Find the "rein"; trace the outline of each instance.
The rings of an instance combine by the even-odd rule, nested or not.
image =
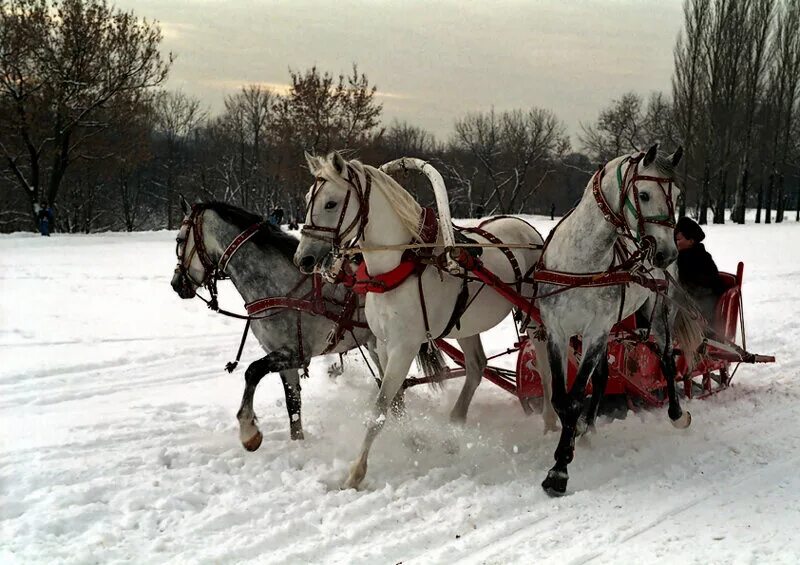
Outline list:
[[[618,211],[613,210],[602,191],[602,181],[606,172],[606,166],[600,166],[592,178],[592,194],[605,220],[614,227],[618,235],[631,243],[635,249],[631,252],[620,238],[615,242],[612,263],[606,271],[590,273],[568,273],[544,269],[545,253],[553,235],[569,213],[555,227],[549,234],[541,256],[533,272],[532,282],[549,284],[562,287],[546,294],[536,296],[541,298],[558,294],[572,288],[624,285],[634,282],[662,294],[669,283],[665,280],[657,280],[650,275],[651,268],[644,267],[645,260],[651,260],[655,247],[653,237],[643,235],[646,223],[651,223],[675,229],[675,224],[672,197],[673,178],[638,175],[638,167],[645,154],[641,154],[623,159],[615,170],[620,191]],[[644,216],[641,211],[639,191],[636,182],[642,180],[657,182],[666,199],[668,214],[655,216]],[[636,233],[634,234],[625,217],[626,209],[632,214],[636,221]],[[626,161],[630,164],[623,175],[622,166]],[[662,183],[668,184],[666,190]]]
[[[312,280],[312,289],[301,297],[292,297],[309,279],[308,275],[302,277],[286,296],[262,298],[245,304],[247,316],[220,308],[218,302],[217,281],[229,278],[225,271],[236,252],[266,225],[263,221],[254,224],[246,229],[231,241],[216,263],[212,261],[205,247],[201,214],[206,208],[195,203],[189,216],[180,224],[188,227],[187,234],[192,233],[194,247],[187,258],[185,240],[177,239],[176,252],[178,264],[175,270],[198,287],[205,287],[211,296],[208,300],[195,291],[195,295],[213,311],[225,316],[246,321],[236,360],[226,365],[226,370],[232,373],[240,359],[251,322],[266,319],[285,309],[297,311],[297,335],[299,357],[304,360],[301,319],[302,312],[323,316],[335,323],[327,339],[328,345],[323,354],[330,352],[341,340],[346,332],[359,328],[369,328],[366,323],[353,320],[353,316],[358,307],[357,298],[352,292],[348,292],[342,301],[326,298],[321,291],[324,283],[322,275],[314,274]],[[205,270],[202,280],[198,281],[191,276],[190,266],[195,254]],[[327,308],[328,302],[340,308],[338,313]]]

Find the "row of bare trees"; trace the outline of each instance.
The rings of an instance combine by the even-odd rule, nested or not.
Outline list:
[[[578,137],[585,153],[573,152],[563,124],[552,111],[536,107],[499,112],[491,109],[457,118],[451,138],[440,141],[423,129],[403,121],[384,125],[376,87],[354,64],[349,74],[336,75],[314,68],[289,71],[290,88],[284,95],[254,83],[226,97],[221,113],[212,116],[200,100],[181,92],[162,90],[173,57],[159,54],[160,27],[109,6],[106,0],[0,0],[0,230],[29,228],[41,203],[55,209],[57,228],[67,231],[173,228],[179,223],[178,193],[196,200],[224,200],[264,214],[277,205],[285,208],[290,216],[299,215],[310,179],[301,155],[343,149],[371,164],[406,155],[420,155],[434,162],[445,176],[456,215],[565,211],[578,199],[590,174],[600,162],[660,140],[668,151],[682,143],[686,150],[681,172],[682,214],[689,210],[705,223],[711,209],[714,222],[723,222],[728,208],[734,221],[743,222],[745,207],[758,207],[757,221],[782,221],[787,206],[794,201],[800,213],[800,0],[685,0],[685,25],[676,45],[672,95],[625,93],[601,111],[596,123],[584,124]],[[403,181],[422,201],[431,197],[422,178],[412,177]]]
[[[684,162],[685,174],[696,194],[699,219],[705,224],[712,209],[714,223],[724,222],[727,208],[732,207],[731,220],[744,224],[746,207],[756,205],[758,222],[763,209],[765,223],[777,220],[782,222],[790,196],[788,177],[796,178],[800,156],[797,139],[798,118],[800,114],[800,2],[796,0],[688,0],[685,6],[685,28],[675,49],[676,66],[673,87],[678,134],[686,143],[690,159]]]
[[[455,213],[464,215],[528,211],[537,203],[543,212],[555,205],[563,212],[576,198],[591,167],[581,155],[571,155],[564,126],[553,113],[539,108],[469,114],[458,120],[452,138],[442,143],[422,128],[406,123],[382,124],[377,89],[354,64],[350,74],[336,76],[315,68],[290,72],[288,93],[280,94],[254,83],[226,97],[221,114],[212,116],[200,100],[181,92],[161,90],[173,58],[159,55],[160,27],[108,5],[105,0],[11,0],[0,2],[0,154],[3,160],[0,194],[3,204],[0,226],[5,230],[30,228],[41,205],[55,209],[58,230],[86,232],[109,229],[175,228],[179,221],[178,193],[194,200],[225,200],[265,214],[276,205],[286,208],[290,215],[299,215],[309,179],[302,152],[325,153],[336,147],[376,164],[403,155],[421,155],[438,163],[452,188]],[[429,196],[419,177],[405,180],[422,199]]]
[[[665,93],[654,92],[646,102],[638,93],[626,93],[602,111],[596,123],[583,126],[579,138],[585,150],[599,162],[659,139],[670,151],[680,144],[686,149],[682,165],[681,184],[684,193],[680,213],[685,216],[688,208],[702,223],[707,223],[711,211],[713,223],[723,223],[729,209],[732,221],[744,224],[746,208],[756,208],[756,222],[783,221],[788,204],[793,201],[797,207],[796,219],[800,220],[800,0],[686,0],[684,7],[684,28],[677,39],[671,100]]]

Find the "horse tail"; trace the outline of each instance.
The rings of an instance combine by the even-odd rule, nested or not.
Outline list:
[[[432,388],[439,389],[443,389],[443,383],[447,370],[443,355],[440,349],[435,344],[428,342],[424,342],[420,347],[416,360],[418,366],[423,373],[425,378],[430,379],[429,384]]]
[[[691,371],[699,361],[700,357],[698,350],[705,338],[704,331],[705,327],[702,317],[696,309],[691,313],[683,307],[677,309],[674,320],[673,327],[674,336],[683,355],[686,361],[688,371]]]

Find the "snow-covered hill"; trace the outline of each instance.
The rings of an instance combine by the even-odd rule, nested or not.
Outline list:
[[[723,563],[798,563],[800,552],[800,223],[765,226],[708,226],[707,245],[722,270],[733,271],[738,260],[746,262],[744,294],[749,350],[777,355],[777,364],[740,367],[732,389],[710,400],[687,402],[694,423],[685,433],[672,429],[664,411],[631,414],[625,421],[602,423],[588,445],[580,445],[571,469],[570,496],[554,501],[538,487],[552,461],[556,437],[543,435],[539,417],[525,417],[515,398],[485,382],[479,387],[466,427],[453,427],[446,418],[461,384],[451,381],[443,394],[420,388],[408,392],[406,421],[390,423],[373,450],[363,491],[338,490],[362,437],[361,419],[372,402],[375,388],[358,356],[347,357],[345,374],[331,381],[325,368],[333,359],[317,359],[303,384],[306,442],[290,442],[278,376],[264,378],[255,401],[265,439],[259,452],[246,453],[238,442],[235,416],[242,390],[242,369],[230,376],[221,369],[235,355],[241,324],[212,315],[200,301],[181,301],[168,286],[174,263],[174,232],[41,237],[25,234],[0,236],[0,563],[454,563],[627,563],[638,562]],[[487,335],[487,351],[500,351],[512,341],[513,329],[508,323]],[[261,352],[251,338],[244,359],[253,360]],[[222,298],[231,307],[242,303],[229,288]],[[536,224],[545,233],[554,223],[537,217]]]

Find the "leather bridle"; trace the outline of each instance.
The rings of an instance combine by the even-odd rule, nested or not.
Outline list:
[[[182,222],[181,227],[187,226],[185,239],[180,236],[176,237],[176,254],[178,261],[175,271],[198,288],[207,287],[212,296],[213,301],[216,296],[216,281],[229,278],[225,271],[230,261],[239,248],[257,233],[264,226],[263,222],[257,222],[246,229],[231,241],[216,263],[209,256],[204,241],[202,219],[202,213],[208,208],[200,204],[194,204],[189,215]],[[191,274],[191,262],[196,254],[203,268],[203,277],[199,282]],[[191,233],[193,244],[192,248],[187,257],[185,247]]]
[[[620,234],[626,235],[636,242],[641,242],[644,236],[645,225],[649,223],[663,226],[674,229],[676,225],[672,191],[674,181],[673,177],[660,177],[638,174],[638,166],[646,154],[642,152],[637,155],[624,158],[617,167],[616,174],[620,192],[618,208],[618,212],[613,210],[606,199],[602,191],[602,180],[605,174],[606,166],[601,166],[592,178],[592,191],[596,201],[605,219],[614,226]],[[667,214],[650,216],[644,216],[641,211],[640,196],[637,181],[651,181],[656,182],[665,197],[667,205]],[[634,234],[625,217],[626,208],[636,220],[636,234]],[[628,166],[623,176],[622,166],[627,162]]]
[[[369,201],[372,179],[368,173],[364,174],[365,180],[363,186],[359,175],[350,164],[346,165],[347,176],[345,180],[352,190],[348,189],[339,214],[338,220],[335,227],[328,227],[315,224],[313,218],[314,206],[323,189],[329,181],[321,177],[317,177],[311,191],[306,210],[307,221],[301,231],[302,235],[329,243],[337,250],[341,248],[343,243],[356,242],[362,237],[369,218]],[[355,194],[358,206],[358,211],[353,219],[346,228],[342,229],[352,194]],[[350,235],[355,229],[355,234],[351,237]]]

